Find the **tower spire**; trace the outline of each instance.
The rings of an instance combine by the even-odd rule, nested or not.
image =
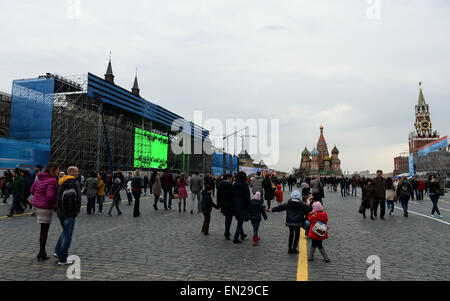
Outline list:
[[[112,69],[111,58],[111,50],[110,52],[109,61],[107,69],[105,76],[105,80],[113,84],[114,84],[114,77]]]
[[[426,104],[426,102],[423,94],[422,87],[422,82],[419,83],[420,90],[418,102],[418,105],[419,107],[427,105]]]
[[[134,82],[132,89],[132,93],[137,96],[140,97],[139,93],[140,91],[138,84],[137,75],[137,68],[136,66],[136,70]]]

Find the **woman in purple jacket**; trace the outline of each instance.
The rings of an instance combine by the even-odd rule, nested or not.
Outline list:
[[[50,259],[48,258],[45,248],[46,244],[53,211],[56,206],[57,198],[57,178],[59,174],[59,166],[55,163],[48,163],[43,172],[37,174],[36,180],[32,186],[30,191],[33,196],[32,200],[32,204],[35,208],[35,212],[37,217],[37,222],[41,224],[40,239],[40,251],[37,257],[37,261]]]

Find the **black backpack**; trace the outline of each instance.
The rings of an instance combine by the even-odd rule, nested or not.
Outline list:
[[[61,208],[64,216],[74,216],[78,207],[78,202],[77,191],[75,183],[75,181],[66,184],[63,191],[61,195]]]
[[[410,196],[409,188],[407,183],[402,183],[402,185],[400,187],[400,195],[401,197],[405,197],[405,198]]]

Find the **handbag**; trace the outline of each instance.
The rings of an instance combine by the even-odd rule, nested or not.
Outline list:
[[[364,213],[366,209],[363,203],[360,205],[359,212],[361,214],[363,214]]]
[[[328,226],[325,224],[319,221],[314,225],[314,227],[312,229],[313,233],[314,233],[320,237],[324,237],[326,235],[328,230]]]

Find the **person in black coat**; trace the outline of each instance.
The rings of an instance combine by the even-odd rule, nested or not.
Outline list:
[[[242,241],[247,235],[243,232],[243,223],[247,216],[247,209],[250,203],[250,192],[249,187],[247,183],[247,178],[246,173],[242,171],[237,174],[236,178],[236,182],[232,185],[232,201],[234,214],[237,221],[237,226],[236,231],[234,237],[234,243],[241,243],[239,235]]]
[[[300,228],[304,226],[305,220],[305,214],[312,211],[312,205],[308,206],[300,200],[301,196],[299,190],[294,190],[291,195],[291,199],[286,203],[269,210],[269,212],[277,212],[286,211],[286,226],[289,227],[288,254],[298,254],[299,252],[297,248],[299,242]]]
[[[269,175],[266,175],[265,178],[262,183],[264,191],[264,197],[267,202],[267,208],[270,209],[271,199],[272,201],[275,197],[275,190],[272,186],[273,183],[270,178]]]
[[[221,208],[221,212],[225,217],[225,231],[224,235],[226,240],[230,240],[231,235],[230,230],[231,225],[234,214],[233,202],[232,177],[230,174],[227,174],[222,181],[218,183],[217,190],[217,205]]]
[[[212,189],[211,185],[207,184],[204,191],[202,191],[201,209],[204,216],[204,220],[203,224],[202,231],[205,235],[209,235],[209,228],[211,212],[213,207],[217,209],[221,209],[213,202],[211,195]]]
[[[262,215],[266,221],[267,219],[267,215],[265,209],[261,200],[261,194],[260,192],[256,192],[252,199],[248,208],[248,215],[253,227],[253,241],[252,243],[255,247],[260,239],[258,235],[259,226],[262,219],[261,217]]]

